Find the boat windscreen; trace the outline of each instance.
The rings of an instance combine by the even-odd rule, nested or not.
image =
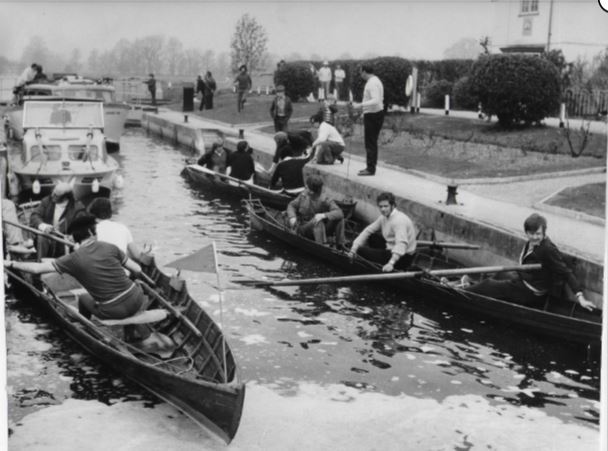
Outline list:
[[[23,124],[23,128],[103,128],[104,124],[103,119],[103,104],[95,102],[85,102],[63,101],[52,102],[46,101],[28,101],[24,103]]]

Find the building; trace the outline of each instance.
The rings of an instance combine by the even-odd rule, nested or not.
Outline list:
[[[579,0],[492,0],[495,15],[491,41],[493,51],[537,53],[550,50],[561,49],[567,61],[574,61],[579,58],[589,60],[608,47],[608,14],[601,9],[597,1]]]

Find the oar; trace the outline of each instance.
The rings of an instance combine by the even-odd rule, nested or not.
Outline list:
[[[199,166],[201,171],[210,175],[214,175],[220,178],[235,182],[236,183],[240,185],[242,185],[246,187],[250,185],[250,184],[245,181],[231,176],[226,174],[222,174],[211,170],[203,166],[197,165]]]
[[[3,219],[3,223],[20,228],[35,234],[51,239],[68,246],[73,247],[74,243],[70,241],[52,234],[40,231],[37,229],[18,223],[13,222],[9,220]]]
[[[475,250],[480,248],[480,246],[471,244],[463,243],[448,242],[436,241],[429,241],[419,240],[415,243],[417,247],[435,247],[457,249],[468,249]]]
[[[318,278],[302,279],[298,280],[294,279],[290,280],[274,281],[242,280],[233,280],[233,282],[250,286],[290,286],[307,285],[329,283],[350,283],[401,279],[414,278],[419,276],[430,275],[437,277],[448,276],[455,276],[467,274],[495,273],[509,271],[532,271],[541,269],[541,264],[528,264],[526,265],[504,266],[489,266],[462,268],[444,269],[425,271],[411,271],[375,274]]]

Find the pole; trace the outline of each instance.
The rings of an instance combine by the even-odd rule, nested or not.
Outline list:
[[[547,37],[546,52],[549,53],[551,44],[552,28],[553,6],[554,1],[550,0],[549,13],[548,32]]]
[[[216,244],[214,240],[212,243],[213,248],[214,262],[217,279],[219,299],[220,313],[220,325],[222,340],[222,358],[224,378],[224,383],[227,383],[227,373],[226,350],[226,342],[224,333],[223,320],[223,299],[224,291],[221,283],[221,279],[218,264],[216,248]]]

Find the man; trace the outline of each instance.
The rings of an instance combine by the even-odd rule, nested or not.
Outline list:
[[[137,261],[141,261],[141,257],[143,252],[140,248],[134,241],[131,233],[127,226],[121,223],[111,220],[113,212],[111,202],[108,198],[99,197],[94,199],[89,205],[87,209],[90,214],[94,216],[97,220],[96,230],[97,240],[113,244],[119,248],[124,254]]]
[[[67,232],[81,245],[73,252],[56,259],[39,262],[4,261],[5,268],[36,274],[40,274],[56,272],[60,274],[66,273],[75,278],[87,292],[78,299],[79,313],[88,318],[93,314],[100,319],[121,319],[129,317],[145,309],[147,303],[142,289],[128,278],[123,268],[127,268],[136,275],[141,273],[141,268],[114,245],[97,240],[94,217],[87,214],[74,219]],[[128,326],[126,332],[130,340],[147,338],[150,334],[146,326]]]
[[[230,168],[229,173],[230,176],[246,182],[253,183],[255,171],[255,166],[253,158],[251,154],[251,149],[249,146],[247,141],[240,141],[237,145],[237,150],[229,155],[227,162],[227,166]]]
[[[321,86],[322,91],[323,95],[323,98],[319,100],[326,99],[329,93],[330,85],[332,77],[332,72],[329,66],[328,61],[324,61],[322,66],[318,72],[318,79]]]
[[[270,181],[270,189],[276,188],[278,182],[281,181],[281,185],[283,190],[290,194],[300,194],[304,189],[304,185],[303,166],[307,163],[314,157],[315,153],[314,149],[308,157],[302,157],[300,153],[294,152],[292,156],[288,156],[278,163],[275,168]]]
[[[382,264],[382,272],[392,272],[395,268],[402,269],[407,269],[412,263],[416,248],[416,231],[413,223],[409,217],[397,209],[394,195],[389,192],[383,192],[377,196],[377,204],[381,212],[381,216],[365,228],[353,242],[349,255],[353,258],[357,254],[368,260]],[[370,236],[380,232],[385,242],[384,248],[376,248],[366,245]]]
[[[149,79],[144,82],[147,86],[151,96],[151,99],[152,105],[156,105],[156,80],[154,76],[154,74],[150,73],[149,75]]]
[[[222,134],[218,134],[216,138],[216,142],[212,144],[211,149],[201,156],[197,162],[198,165],[207,167],[209,169],[222,174],[225,174],[227,169],[229,153],[224,147],[224,137]]]
[[[361,103],[353,103],[353,107],[362,109],[364,121],[364,138],[366,153],[367,167],[357,174],[365,177],[375,175],[378,156],[378,139],[382,126],[384,118],[384,104],[383,85],[379,78],[373,74],[374,71],[372,66],[368,64],[363,64],[361,71],[361,76],[366,82],[364,89],[363,98]]]
[[[324,116],[322,112],[319,112],[311,117],[310,120],[314,127],[318,127],[318,132],[317,137],[311,146],[316,150],[316,161],[320,164],[333,164],[336,159],[342,163],[344,159],[341,155],[345,148],[345,144],[343,139],[340,134],[334,126],[328,122],[324,120]]]
[[[239,68],[239,73],[235,79],[234,84],[237,94],[237,111],[240,113],[244,107],[246,100],[246,95],[251,89],[252,85],[252,81],[247,71],[247,66],[242,64]]]
[[[69,183],[63,182],[58,182],[55,186],[51,194],[43,198],[40,203],[32,213],[30,219],[30,226],[39,230],[45,233],[51,233],[54,231],[65,234],[71,224],[77,217],[85,212],[84,206],[80,201],[76,201],[72,193],[72,187]],[[37,242],[38,258],[58,257],[64,254],[65,250],[64,246],[51,239],[39,236]]]
[[[337,100],[340,100],[341,90],[342,92],[342,87],[345,77],[346,77],[345,72],[341,67],[340,64],[336,64],[336,68],[334,71],[334,78],[336,97]]]
[[[274,171],[279,163],[288,157],[297,157],[303,155],[309,147],[311,147],[313,140],[311,132],[307,130],[298,130],[291,132],[279,132],[275,134],[274,139],[276,146],[271,166],[266,172],[272,175]]]
[[[545,218],[537,214],[532,214],[524,222],[524,230],[528,239],[523,248],[520,258],[520,264],[530,264],[541,263],[541,271],[521,272],[510,273],[504,280],[490,278],[471,286],[466,287],[469,282],[467,275],[463,279],[466,290],[487,296],[530,306],[537,306],[542,304],[556,282],[565,282],[575,295],[577,301],[584,309],[593,310],[594,304],[586,299],[579,284],[569,267],[565,264],[563,256],[556,246],[546,235],[547,222]]]
[[[297,233],[306,237],[313,239],[319,243],[326,244],[328,241],[327,236],[335,235],[335,244],[338,249],[343,249],[345,240],[344,233],[344,216],[342,211],[335,201],[322,194],[323,182],[319,175],[311,175],[306,178],[306,190],[300,194],[288,204],[287,213],[289,226],[293,229],[297,229]]]
[[[288,123],[293,111],[293,107],[290,98],[285,95],[285,87],[282,85],[278,85],[276,89],[276,96],[271,105],[270,114],[273,119],[275,128],[275,132],[287,131],[288,127]]]

